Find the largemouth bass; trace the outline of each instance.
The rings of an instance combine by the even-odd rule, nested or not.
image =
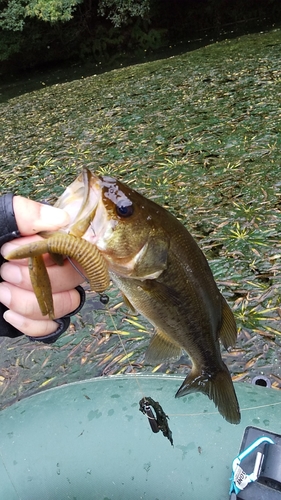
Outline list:
[[[171,358],[178,358],[184,349],[192,359],[192,369],[177,392],[175,397],[180,397],[199,390],[213,400],[219,411],[226,420],[232,423],[239,423],[240,419],[239,407],[230,374],[221,356],[219,338],[226,349],[235,344],[237,333],[234,317],[227,303],[217,287],[210,268],[204,255],[193,238],[184,226],[170,213],[160,206],[114,178],[106,176],[100,177],[85,171],[70,185],[59,199],[55,206],[65,209],[70,214],[71,224],[64,231],[71,233],[82,227],[80,236],[96,246],[106,263],[111,277],[123,294],[125,302],[148,319],[156,329],[156,334],[152,339],[146,354],[146,362],[151,363],[158,363]]]

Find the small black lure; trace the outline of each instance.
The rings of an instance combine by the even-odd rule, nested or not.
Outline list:
[[[162,430],[163,435],[168,438],[172,446],[173,446],[172,432],[171,431],[168,424],[168,417],[163,410],[160,404],[149,397],[145,397],[140,400],[139,404],[140,406],[139,410],[148,417],[148,420],[153,433],[157,433]],[[155,412],[155,416],[151,408],[152,407]]]

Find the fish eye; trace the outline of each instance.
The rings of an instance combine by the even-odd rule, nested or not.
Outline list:
[[[116,206],[116,212],[119,217],[124,218],[130,217],[133,213],[133,204],[127,205],[121,202],[119,202]]]

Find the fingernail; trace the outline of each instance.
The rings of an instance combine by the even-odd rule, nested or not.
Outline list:
[[[2,246],[1,251],[1,253],[4,258],[5,258],[5,255],[7,255],[14,250],[18,248],[15,244],[11,243],[6,243]]]
[[[13,264],[8,263],[4,263],[1,268],[1,276],[3,280],[17,285],[21,283],[22,281],[22,275],[19,267]]]
[[[5,320],[6,321],[19,330],[20,330],[23,324],[23,317],[14,311],[8,310],[4,312],[3,317]]]
[[[60,227],[64,226],[68,224],[70,220],[70,218],[69,214],[65,211],[61,209],[48,205],[43,205],[41,206],[40,215],[40,224],[44,226],[47,230],[48,227],[53,228],[54,226],[58,226]]]
[[[9,307],[11,302],[11,293],[10,289],[5,285],[6,284],[0,283],[0,302],[3,304],[7,307]]]

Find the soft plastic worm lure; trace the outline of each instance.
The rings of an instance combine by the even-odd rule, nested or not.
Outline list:
[[[91,290],[101,293],[109,286],[109,275],[106,263],[102,255],[97,248],[97,247],[83,239],[64,233],[57,232],[52,234],[49,238],[25,245],[9,253],[5,258],[8,260],[29,258],[29,269],[31,281],[40,309],[43,315],[48,315],[52,320],[54,317],[54,311],[51,286],[45,264],[42,255],[46,253],[65,255],[76,260],[83,269],[90,285]]]

